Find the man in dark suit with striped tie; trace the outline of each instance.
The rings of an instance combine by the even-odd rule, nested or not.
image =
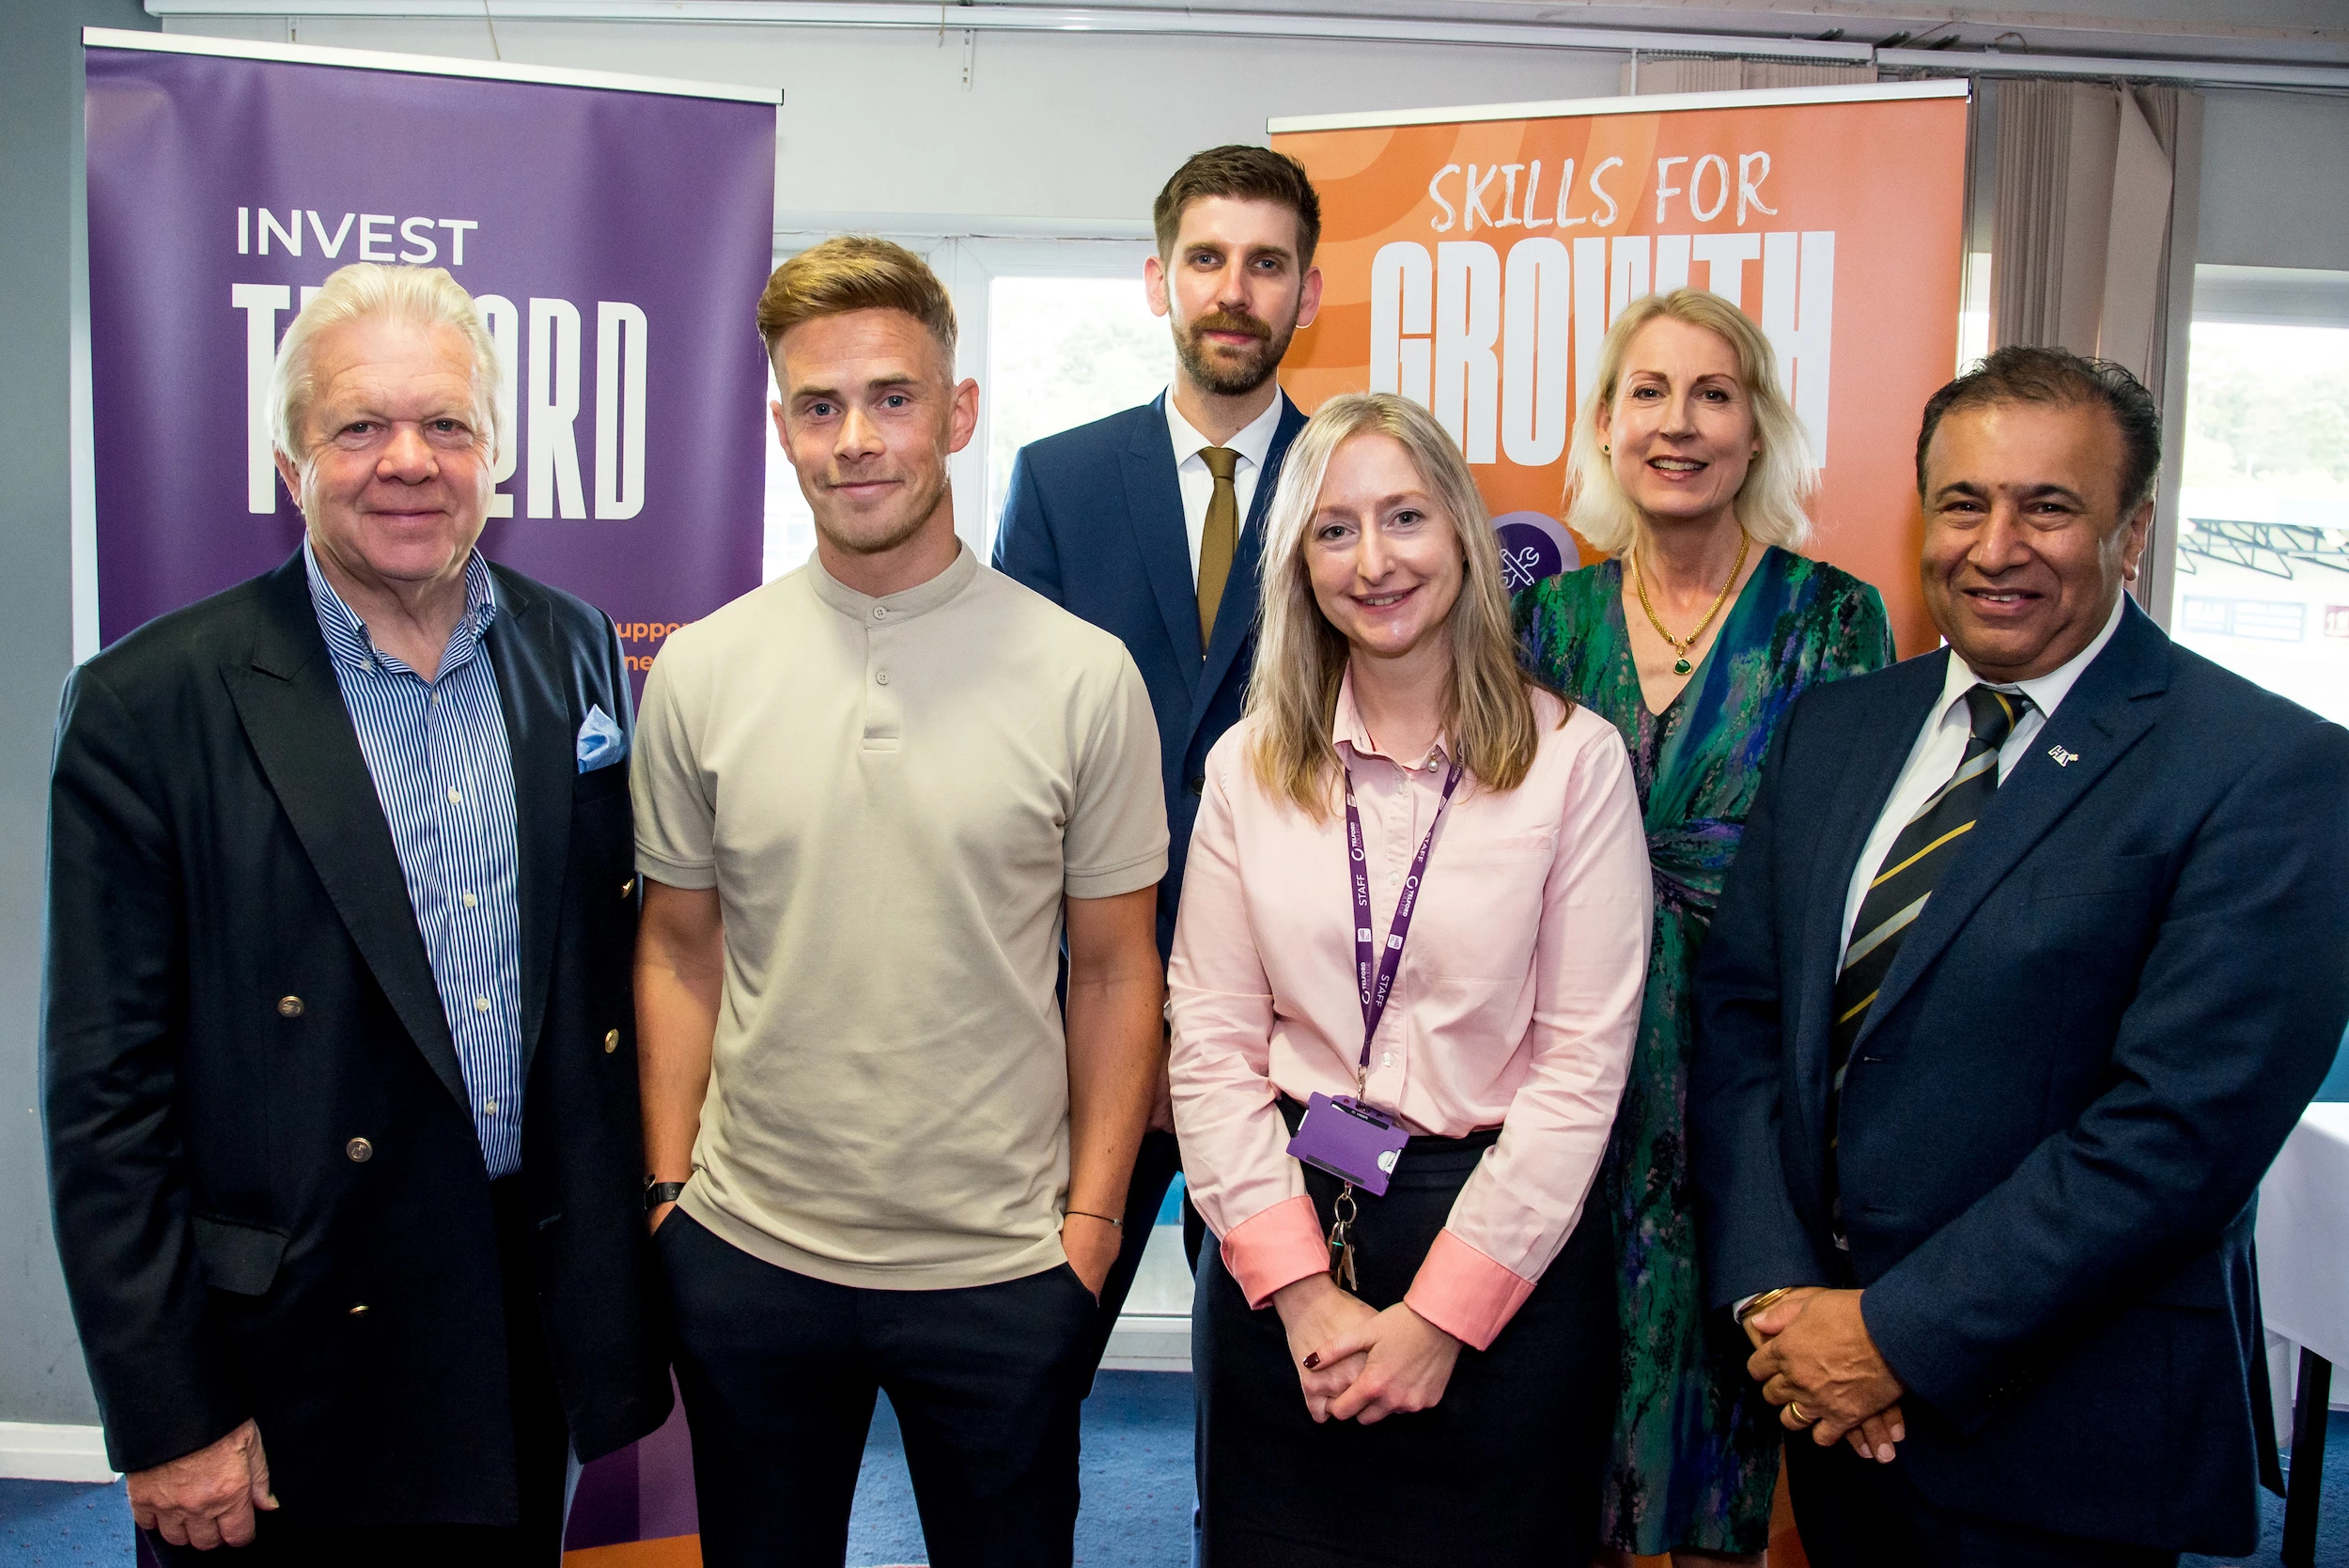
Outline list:
[[[1949,648],[1808,695],[1782,727],[1702,962],[1688,1116],[1709,1298],[1742,1323],[1766,1398],[1781,1407],[1798,1528],[1815,1565],[2174,1565],[2180,1551],[2248,1553],[2258,1539],[2253,1403],[2264,1388],[2250,1251],[2255,1187],[2328,1067],[2349,1011],[2349,733],[2176,646],[2129,598],[2152,517],[2160,418],[2128,372],[2050,349],[2007,348],[1933,397],[1918,445],[1925,598]]]

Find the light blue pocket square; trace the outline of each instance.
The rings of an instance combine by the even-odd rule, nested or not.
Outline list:
[[[627,755],[627,742],[615,722],[598,704],[592,706],[577,735],[577,768],[582,773],[598,770],[619,762]]]

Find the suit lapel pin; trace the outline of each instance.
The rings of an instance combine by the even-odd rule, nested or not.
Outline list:
[[[2067,767],[2073,762],[2078,760],[2078,754],[2069,751],[2060,744],[2050,745],[2047,753],[2060,767]]]

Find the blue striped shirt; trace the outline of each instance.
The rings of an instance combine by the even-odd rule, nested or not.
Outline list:
[[[303,547],[314,607],[392,837],[448,1023],[489,1175],[495,1179],[520,1171],[522,1094],[520,1018],[517,819],[512,763],[494,673],[482,640],[499,611],[491,573],[476,550],[465,565],[466,610],[452,632],[435,680],[428,684],[410,665],[375,648],[366,628],[324,577],[306,538]]]

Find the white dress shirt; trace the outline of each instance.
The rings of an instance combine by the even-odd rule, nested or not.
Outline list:
[[[1174,391],[1170,386],[1163,400],[1174,455],[1184,513],[1192,580],[1196,585],[1206,519],[1216,481],[1199,453],[1219,443],[1237,453],[1234,475],[1238,527],[1244,530],[1252,506],[1255,489],[1281,418],[1285,399],[1277,392],[1270,406],[1225,442],[1213,442],[1194,429],[1177,410]]]
[[[1985,682],[1952,649],[1941,698],[1918,735],[1888,801],[1855,866],[1843,920],[1843,945],[1847,947],[1865,895],[1890,847],[1910,819],[1955,771],[1965,753],[1970,732],[1970,714],[1962,698],[1974,685]],[[1987,682],[2001,691],[2022,693],[2031,702],[1999,752],[1998,777],[2002,784],[2088,665],[2104,650],[2124,615],[2126,594],[2122,594],[2101,631],[2079,654],[2045,675],[2015,683]]]

